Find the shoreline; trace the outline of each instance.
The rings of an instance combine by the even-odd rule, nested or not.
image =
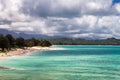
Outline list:
[[[10,57],[15,56],[19,55],[17,56],[22,55],[29,53],[31,53],[35,51],[40,51],[49,50],[53,50],[55,48],[49,47],[45,47],[35,46],[33,47],[25,47],[24,49],[18,48],[9,50],[11,51],[5,52],[1,52],[0,55],[0,59],[4,59]]]
[[[9,50],[11,51],[5,52],[1,52],[0,55],[0,60],[4,60],[9,58],[13,56],[17,56],[24,55],[28,53],[31,53],[37,51],[51,50],[56,49],[52,47],[45,47],[35,46],[33,47],[25,47],[24,49],[18,48]],[[0,70],[16,70],[11,68],[0,66]]]
[[[15,56],[17,55],[19,56],[19,55],[23,55],[28,53],[31,53],[35,51],[44,51],[44,50],[63,50],[63,48],[55,48],[56,46],[72,46],[72,45],[52,45],[51,47],[41,47],[41,46],[25,47],[24,49],[21,49],[21,48],[12,49],[9,51],[8,52],[2,52],[0,53],[0,59],[4,59],[8,57]],[[73,46],[116,46],[116,45],[73,45]],[[117,45],[118,46],[118,45]]]

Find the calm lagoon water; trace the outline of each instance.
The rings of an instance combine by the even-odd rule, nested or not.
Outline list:
[[[58,50],[52,50],[48,51],[36,52],[35,53],[23,56],[15,56],[5,60],[0,61],[0,66],[17,69],[15,70],[1,70],[0,73],[0,80],[120,80],[120,46],[53,46],[57,48],[58,48]],[[60,51],[59,49],[60,48]]]

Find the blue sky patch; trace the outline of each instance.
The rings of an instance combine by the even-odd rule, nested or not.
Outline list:
[[[120,3],[120,0],[113,0],[113,4]]]

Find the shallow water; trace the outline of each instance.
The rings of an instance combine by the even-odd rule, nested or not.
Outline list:
[[[120,80],[120,46],[53,46],[57,48],[59,48],[56,50],[45,51],[39,52],[35,52],[35,53],[23,56],[15,56],[5,60],[0,61],[0,66],[11,68],[16,69],[14,70],[1,70],[0,73],[0,80]],[[60,51],[59,49],[60,48]]]

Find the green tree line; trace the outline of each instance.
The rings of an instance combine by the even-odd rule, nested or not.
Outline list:
[[[93,40],[84,39],[78,38],[72,38],[74,39],[70,38],[55,38],[51,39],[46,39],[49,41],[54,45],[120,45],[120,39],[112,38],[103,39]]]
[[[1,52],[6,51],[12,50],[10,49],[13,48],[19,48],[30,47],[37,46],[48,47],[52,45],[49,41],[45,40],[42,40],[33,38],[29,39],[25,39],[21,37],[15,38],[10,34],[5,35],[1,34],[0,35],[0,51],[3,51]]]

